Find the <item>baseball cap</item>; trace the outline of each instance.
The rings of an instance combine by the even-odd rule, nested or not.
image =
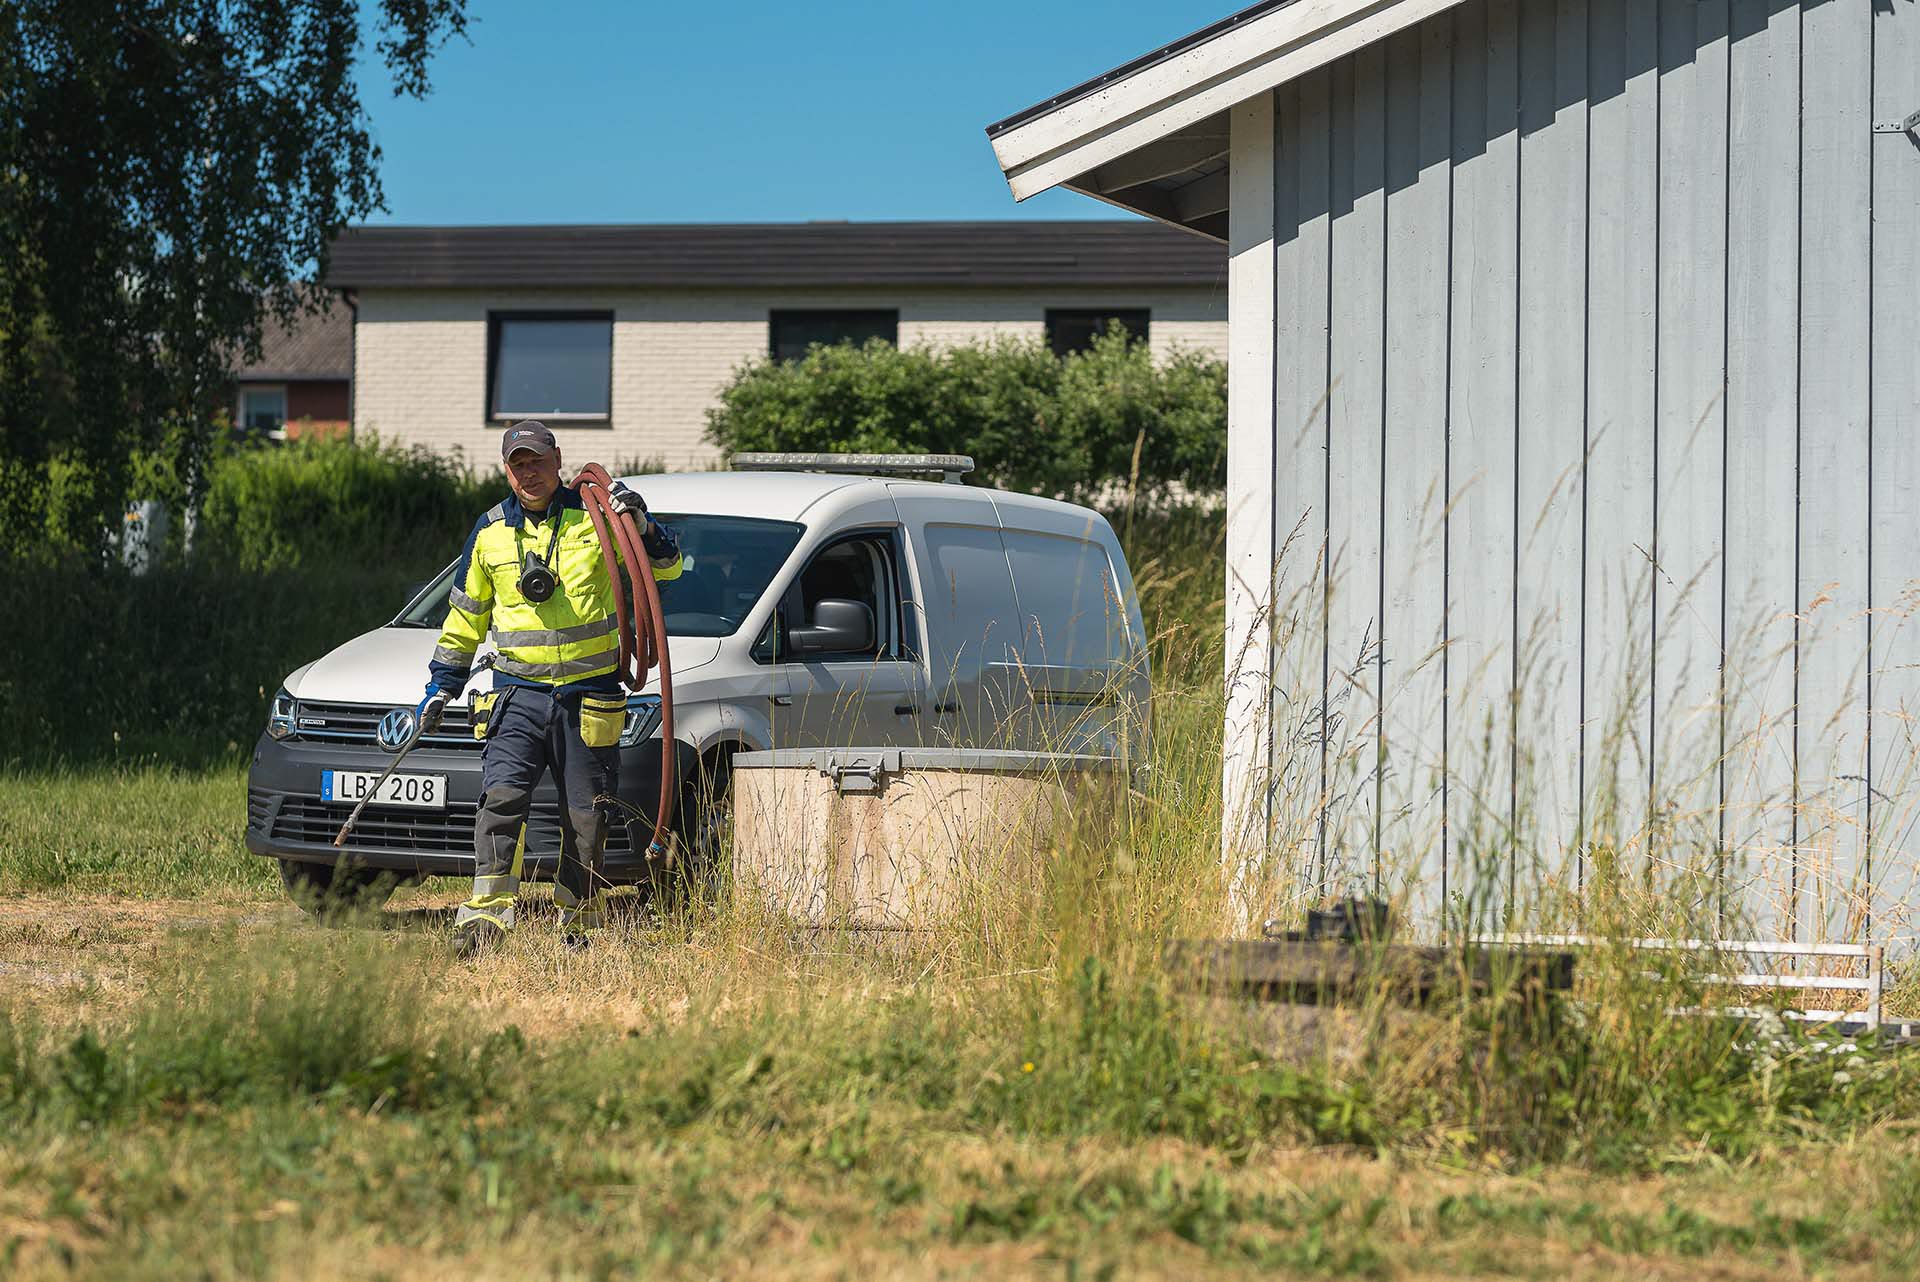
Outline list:
[[[557,447],[557,442],[551,431],[542,423],[534,420],[526,420],[510,426],[502,436],[502,459],[509,459],[516,451],[527,450],[539,455],[549,454]]]

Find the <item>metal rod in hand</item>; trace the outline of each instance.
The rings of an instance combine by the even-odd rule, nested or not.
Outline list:
[[[332,844],[337,848],[342,848],[354,826],[366,808],[378,795],[380,790],[423,736],[422,726],[423,718],[416,718],[407,739],[397,750],[393,759],[376,781],[375,785],[360,799],[343,824]],[[497,656],[489,654],[480,659],[469,672],[468,679],[492,667]],[[434,699],[443,709],[449,697],[444,691],[435,695]]]

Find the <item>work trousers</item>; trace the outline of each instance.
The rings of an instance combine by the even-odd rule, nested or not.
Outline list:
[[[554,895],[563,930],[586,931],[605,924],[603,860],[608,820],[594,797],[615,794],[618,772],[617,747],[590,748],[582,739],[580,695],[556,696],[544,690],[515,686],[503,689],[495,707],[483,754],[482,799],[475,826],[475,877],[471,899],[458,911],[456,930],[480,919],[511,930],[525,855],[526,823],[533,793],[544,771],[551,770],[560,794],[561,857]]]

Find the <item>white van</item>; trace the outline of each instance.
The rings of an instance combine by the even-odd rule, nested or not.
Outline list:
[[[730,757],[738,751],[811,746],[1017,747],[1133,756],[1144,743],[1148,689],[1147,639],[1128,566],[1109,523],[1092,509],[956,483],[970,462],[956,456],[742,456],[743,471],[627,477],[680,538],[686,571],[661,589],[672,662],[681,841],[695,863],[712,858],[724,820]],[[470,875],[482,746],[468,734],[465,704],[454,706],[362,816],[343,850],[331,845],[352,804],[353,782],[386,767],[375,729],[386,712],[416,703],[447,607],[453,564],[390,621],[290,674],[274,699],[249,772],[247,848],[279,861],[283,879],[301,902],[324,905],[425,875]],[[631,698],[621,749],[620,795],[650,816],[659,772],[658,697],[652,686]],[[551,876],[557,857],[558,800],[550,782],[542,782],[529,819],[527,875]],[[606,870],[612,881],[642,880],[647,823],[612,826]],[[947,483],[908,478],[931,470],[947,473]]]

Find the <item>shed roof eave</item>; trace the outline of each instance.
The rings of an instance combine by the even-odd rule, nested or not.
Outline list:
[[[1233,19],[1203,30],[1189,47],[1171,46],[1130,73],[1101,78],[988,129],[992,145],[1015,198],[1021,200],[1071,181],[1103,164],[1166,137],[1452,7],[1462,0],[1291,0],[1287,3],[1255,5]]]
[[[1058,184],[1065,189],[1094,199],[1201,238],[1225,245],[1227,240],[1224,220],[1213,218],[1191,221],[1184,220],[1172,203],[1152,203],[1141,196],[1130,196],[1125,193],[1107,193],[1073,182]]]

